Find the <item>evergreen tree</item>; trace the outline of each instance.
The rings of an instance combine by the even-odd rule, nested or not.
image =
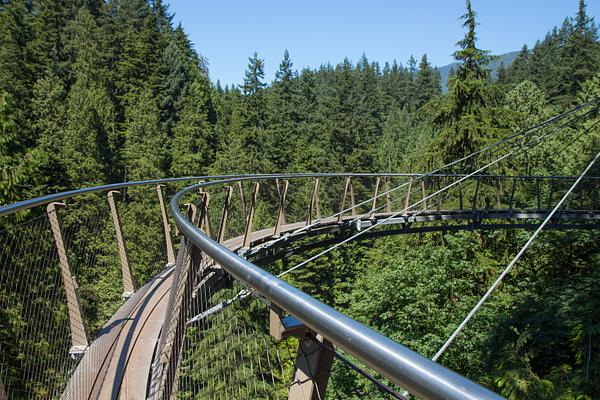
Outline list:
[[[286,50],[272,86],[271,103],[269,113],[269,147],[271,151],[270,157],[272,161],[274,168],[279,171],[289,171],[292,164],[296,148],[299,125],[297,82],[293,68],[293,64],[290,59],[288,51]]]
[[[167,169],[167,153],[170,148],[168,139],[160,124],[158,107],[150,89],[146,89],[138,95],[133,104],[128,110],[126,120],[125,143],[123,149],[123,158],[126,180],[139,180],[160,178],[165,176]]]
[[[15,116],[14,106],[10,94],[5,91],[0,91],[0,174],[1,178],[0,189],[0,203],[6,204],[17,199],[18,190],[17,186],[24,178],[23,174],[20,167],[20,155],[23,150],[23,145],[18,134],[18,126],[15,120]]]
[[[32,110],[35,121],[33,128],[38,144],[32,151],[32,158],[37,177],[32,195],[41,195],[47,193],[58,192],[69,188],[66,160],[61,157],[64,136],[63,131],[66,117],[64,104],[66,96],[62,81],[52,73],[36,82],[34,89],[34,97],[32,103]]]
[[[179,120],[173,131],[174,135],[173,139],[171,172],[173,176],[190,176],[207,174],[207,170],[214,160],[216,146],[213,128],[209,120],[212,106],[210,87],[208,79],[199,74],[199,78],[191,84],[189,93],[183,100],[184,102]]]
[[[504,84],[507,83],[507,73],[506,68],[503,62],[502,61],[499,67],[498,66],[496,82],[500,84]]]
[[[256,52],[250,57],[242,89],[239,106],[232,110],[231,121],[226,134],[226,145],[223,152],[219,154],[211,171],[219,173],[265,173],[271,170],[270,162],[266,157],[269,153],[266,126],[266,107],[264,75],[264,62]]]
[[[439,71],[432,68],[427,59],[426,53],[424,54],[421,61],[415,80],[415,106],[419,108],[431,99],[441,94],[440,78]]]
[[[561,60],[560,73],[558,79],[559,82],[556,95],[562,97],[562,101],[571,103],[575,101],[577,93],[579,92],[585,82],[593,77],[600,67],[600,46],[598,42],[598,29],[594,19],[589,17],[586,12],[586,6],[584,0],[580,0],[578,13],[572,22],[572,29],[569,34],[564,43],[564,48],[561,55]]]
[[[263,82],[264,76],[264,60],[260,59],[256,52],[249,59],[248,69],[246,70],[244,82],[242,88],[242,92],[244,95],[244,111],[245,125],[258,129],[265,127],[266,123],[265,115],[266,109],[264,89],[267,85]]]
[[[526,79],[530,77],[529,64],[530,56],[530,52],[527,45],[525,43],[513,62],[510,66],[507,71],[507,83],[519,83]]]
[[[447,96],[431,105],[431,109],[435,113],[434,122],[441,130],[436,138],[435,142],[439,157],[445,162],[465,156],[481,146],[487,141],[497,138],[503,134],[499,127],[506,124],[499,115],[501,98],[493,91],[487,87],[489,72],[485,67],[490,60],[489,52],[476,47],[476,14],[472,9],[470,0],[466,0],[467,13],[462,16],[467,33],[464,38],[457,43],[460,48],[454,55],[459,64],[456,74],[449,82],[449,92]]]
[[[100,184],[107,181],[111,167],[109,160],[111,159],[109,134],[114,131],[114,112],[111,101],[105,89],[96,83],[87,83],[88,77],[82,77],[77,80],[66,98],[65,125],[62,139],[64,144],[61,150],[61,156],[65,163],[70,187],[82,187]]]

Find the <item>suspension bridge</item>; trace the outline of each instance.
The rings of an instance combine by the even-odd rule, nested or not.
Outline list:
[[[361,374],[384,398],[463,399],[496,399],[502,397],[441,365],[440,357],[526,251],[543,229],[600,229],[599,178],[593,175],[598,155],[576,176],[548,176],[529,173],[505,175],[506,168],[527,164],[540,148],[559,154],[594,130],[589,118],[596,115],[600,103],[596,99],[426,173],[323,173],[186,177],[104,185],[44,196],[0,207],[5,229],[0,232],[0,398],[89,399],[255,399],[324,399],[333,365]],[[299,271],[311,268],[311,263],[350,242],[391,235],[497,229],[529,229],[532,236],[498,278],[435,355],[421,355],[367,327],[286,282]],[[585,127],[576,137],[574,127]],[[562,143],[561,149],[552,148],[552,143]]]

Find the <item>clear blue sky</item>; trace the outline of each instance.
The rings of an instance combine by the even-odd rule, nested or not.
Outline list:
[[[404,63],[412,53],[418,59],[425,51],[433,65],[441,66],[451,62],[455,44],[464,34],[458,17],[464,13],[464,0],[389,0],[385,1],[333,0],[267,0],[201,0],[168,0],[175,24],[181,22],[198,52],[208,59],[211,79],[215,82],[219,79],[223,85],[241,82],[250,55],[256,50],[265,61],[266,79],[270,83],[282,58],[284,50],[288,48],[295,68],[299,70],[303,67],[315,68],[324,63],[336,64],[346,56],[356,62],[364,52],[371,61],[385,62],[395,59]],[[525,42],[531,46],[555,25],[561,25],[566,16],[572,16],[577,12],[578,0],[473,0],[473,6],[478,15],[480,25],[478,29],[479,47],[499,54],[520,49]],[[599,22],[600,0],[587,0],[589,14]]]

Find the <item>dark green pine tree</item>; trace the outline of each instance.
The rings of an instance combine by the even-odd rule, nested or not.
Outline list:
[[[269,160],[266,156],[271,152],[268,147],[267,130],[265,89],[266,85],[263,81],[264,77],[264,62],[256,52],[249,59],[248,67],[246,71],[240,99],[239,106],[232,110],[231,121],[224,139],[226,144],[222,146],[223,150],[217,158],[212,170],[216,173],[266,173],[272,170]]]
[[[323,129],[329,140],[328,150],[335,161],[333,168],[336,170],[343,171],[350,167],[349,158],[356,147],[357,132],[355,130],[355,126],[353,116],[358,102],[356,98],[356,75],[349,59],[345,58],[342,63],[336,66],[333,77],[333,86],[331,92],[327,94],[327,97],[321,105],[320,112],[323,123]]]
[[[176,123],[182,108],[184,99],[187,95],[191,85],[195,78],[194,73],[199,72],[199,61],[197,55],[192,49],[189,41],[180,24],[173,33],[168,33],[169,40],[162,59],[162,68],[161,75],[164,77],[161,82],[158,100],[162,115],[160,120],[164,121],[167,134],[171,137],[171,131]],[[159,17],[158,21],[162,21]]]
[[[72,187],[80,187],[105,182],[110,175],[113,167],[112,159],[115,148],[113,135],[115,131],[114,121],[115,117],[113,104],[105,85],[109,76],[105,67],[105,54],[102,49],[103,42],[100,38],[100,31],[93,16],[86,8],[81,8],[76,17],[66,29],[69,33],[65,46],[74,58],[72,69],[75,81],[66,99],[66,107],[63,137],[64,143],[61,156],[65,162],[69,182]]]
[[[0,187],[0,204],[7,204],[18,199],[19,192],[17,187],[25,178],[21,165],[21,155],[24,147],[20,139],[18,126],[15,120],[15,111],[11,96],[7,91],[0,91],[0,176],[1,180]]]
[[[66,160],[61,157],[64,137],[63,133],[65,117],[65,103],[66,93],[61,80],[51,72],[49,75],[39,80],[34,87],[34,96],[32,102],[32,113],[35,121],[32,127],[36,135],[38,144],[32,151],[32,160],[36,173],[36,178],[32,188],[32,194],[37,196],[49,193],[58,192],[69,188]]]
[[[298,99],[296,74],[293,69],[293,64],[289,56],[289,52],[286,50],[282,61],[276,74],[272,87],[270,99],[269,116],[269,147],[271,150],[270,158],[274,168],[278,171],[290,171],[296,149],[299,117],[298,112]]]
[[[507,74],[507,83],[519,83],[527,79],[531,79],[530,72],[530,59],[531,53],[527,45],[525,44],[517,55],[515,59],[512,64],[508,67],[506,72]]]
[[[33,38],[30,20],[30,2],[21,0],[2,2],[0,6],[0,92],[5,102],[4,111],[6,120],[10,119],[11,125],[16,124],[17,129],[20,134],[18,140],[24,146],[30,146],[34,144],[33,138],[30,134],[29,124],[30,116],[30,101],[35,80],[34,72],[35,64],[27,45]]]
[[[467,11],[462,17],[467,32],[464,38],[456,44],[461,48],[453,54],[459,63],[455,76],[450,79],[449,86],[449,93],[438,101],[430,103],[431,108],[427,110],[434,114],[433,122],[440,130],[435,140],[436,154],[432,155],[432,159],[442,159],[445,163],[471,153],[489,140],[507,133],[499,128],[507,123],[500,117],[503,112],[500,106],[501,99],[495,91],[489,89],[488,84],[489,72],[486,67],[490,60],[489,52],[478,48],[476,44],[476,14],[472,9],[470,0],[466,0]]]
[[[580,91],[584,83],[593,77],[600,67],[600,45],[598,42],[598,28],[593,17],[589,17],[586,12],[586,5],[584,0],[579,0],[579,6],[578,13],[572,21],[572,31],[565,41],[562,53],[560,67],[559,83],[556,95],[560,97],[562,103],[571,103],[575,102],[577,93]]]
[[[244,82],[241,89],[244,96],[244,107],[243,112],[245,120],[244,122],[246,126],[258,129],[266,126],[266,108],[265,91],[266,83],[263,82],[264,78],[264,60],[260,59],[256,51],[249,59],[248,68],[245,73]]]
[[[496,82],[500,84],[504,84],[507,83],[507,70],[503,62],[501,62],[498,68],[497,73]]]
[[[414,103],[417,108],[419,108],[436,96],[441,94],[440,78],[439,71],[431,67],[430,63],[428,62],[426,54],[424,54],[421,60],[417,74],[416,74],[414,87],[415,93]]]
[[[345,166],[345,170],[354,170],[360,172],[369,172],[374,171],[376,162],[376,152],[377,144],[380,140],[382,123],[379,105],[379,95],[377,87],[377,81],[379,77],[378,68],[376,64],[370,64],[365,54],[363,54],[356,67],[356,87],[355,91],[356,101],[354,112],[350,114],[352,119],[353,145],[354,146]]]
[[[213,110],[211,87],[207,76],[198,68],[197,77],[191,85],[186,95],[182,100],[183,104],[179,119],[173,130],[173,135],[171,173],[175,176],[183,176],[204,175],[208,173],[208,168],[214,160],[216,149],[216,140],[213,126],[210,121]]]
[[[127,109],[126,121],[125,142],[123,149],[123,160],[125,167],[125,180],[139,180],[160,178],[165,176],[167,172],[167,154],[170,148],[168,138],[161,125],[159,117],[160,113],[151,89],[146,87],[135,99],[132,106]]]
[[[316,172],[329,170],[330,156],[327,147],[328,139],[325,135],[318,117],[320,104],[321,100],[319,94],[317,78],[317,73],[305,67],[302,71],[298,79],[298,95],[297,110],[299,122],[298,127],[297,141],[294,146],[298,149],[302,149],[302,151],[297,151],[293,154],[294,158],[292,169],[296,172]]]

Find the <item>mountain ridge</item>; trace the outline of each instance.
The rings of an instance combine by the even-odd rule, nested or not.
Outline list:
[[[503,63],[506,68],[511,65],[515,59],[519,52],[518,50],[494,56],[496,58],[487,66],[491,71],[492,80],[497,77],[497,73],[499,66]],[[441,78],[441,84],[443,93],[446,93],[448,89],[447,85],[450,72],[452,68],[456,69],[460,63],[455,62],[443,66],[438,68]]]

